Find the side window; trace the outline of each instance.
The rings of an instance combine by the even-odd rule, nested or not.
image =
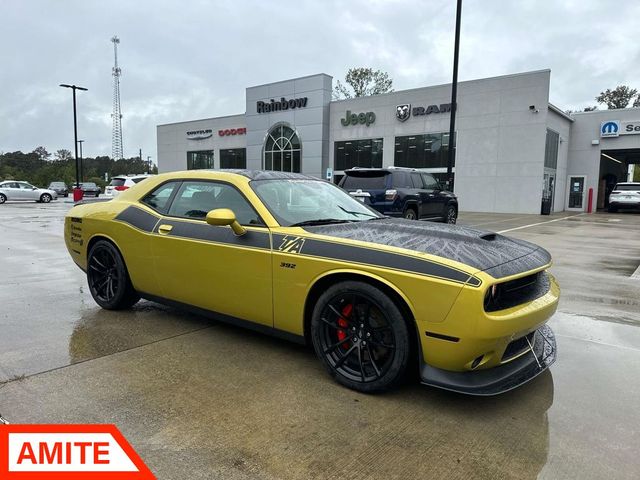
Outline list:
[[[413,188],[413,184],[411,180],[410,175],[406,172],[401,171],[397,171],[393,173],[393,188]]]
[[[222,183],[199,181],[184,181],[172,203],[168,214],[172,216],[204,219],[209,211],[221,208],[231,209],[235,214],[238,222],[243,225],[263,225],[259,216],[245,198],[235,188],[230,185]]]
[[[427,173],[423,173],[422,175],[426,190],[427,189],[432,190],[436,190],[440,189],[440,186],[437,180],[431,175]]]
[[[426,188],[423,184],[422,178],[420,174],[418,173],[411,173],[411,177],[413,185],[414,188],[421,189]]]
[[[166,214],[169,206],[168,203],[171,196],[174,190],[180,182],[170,182],[160,186],[150,193],[145,196],[141,201],[144,204],[161,213]]]

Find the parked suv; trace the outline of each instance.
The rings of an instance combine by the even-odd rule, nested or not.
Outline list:
[[[138,175],[122,175],[113,177],[109,185],[105,189],[105,195],[116,197],[121,191],[123,191],[127,189],[152,175],[148,174],[142,174]]]
[[[345,170],[345,175],[340,181],[339,186],[346,190],[354,197],[385,215],[416,220],[434,220],[452,224],[456,223],[458,211],[458,201],[454,193],[444,190],[436,179],[429,173],[414,169],[395,167],[387,168],[357,168]]]
[[[614,188],[609,197],[609,201],[608,212],[616,212],[620,209],[636,209],[640,208],[640,182],[625,182],[621,183],[617,183]]]

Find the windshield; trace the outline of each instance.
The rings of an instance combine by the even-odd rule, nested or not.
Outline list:
[[[65,186],[66,185],[62,182],[53,182],[50,184],[50,188],[64,188]]]
[[[89,187],[91,188],[96,187],[96,184],[94,183],[82,183],[81,185],[85,187]]]
[[[330,183],[317,180],[304,180],[279,179],[275,180],[266,180],[252,181],[250,185],[282,227],[319,220],[327,223],[334,221],[338,223],[342,221],[363,221],[383,217],[382,215],[356,200],[343,190]]]

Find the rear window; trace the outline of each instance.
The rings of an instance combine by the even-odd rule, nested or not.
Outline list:
[[[49,185],[52,187],[65,187],[65,184],[61,182],[53,182]]]
[[[137,184],[138,183],[147,178],[148,177],[140,177],[138,178],[133,178],[132,181]]]
[[[93,188],[96,187],[96,184],[94,183],[83,183],[81,184],[85,187]]]
[[[117,186],[124,186],[126,180],[123,178],[113,178],[110,183],[109,185],[112,186],[116,187]]]
[[[638,184],[617,184],[614,189],[614,190],[621,191],[640,191],[640,183],[636,183]]]
[[[375,174],[361,175],[356,176],[349,174],[345,176],[342,188],[350,190],[353,189],[372,190],[377,189],[386,189],[386,174],[376,172]]]

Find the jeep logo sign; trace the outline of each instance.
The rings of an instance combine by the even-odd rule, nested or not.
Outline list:
[[[346,127],[347,126],[352,125],[354,126],[359,124],[368,126],[375,122],[376,116],[374,112],[358,113],[360,114],[353,113],[349,110],[347,110],[345,118],[341,119],[341,124]]]

